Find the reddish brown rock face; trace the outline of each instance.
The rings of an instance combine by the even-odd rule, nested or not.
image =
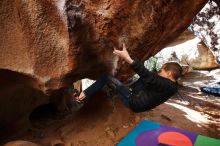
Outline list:
[[[158,52],[165,46],[176,38],[188,27],[196,13],[198,12],[207,1],[205,0],[194,1],[162,0],[133,1],[125,0],[112,0],[86,1],[76,2],[70,1],[67,5],[67,11],[69,23],[73,24],[71,28],[69,28],[71,44],[73,48],[78,48],[78,51],[74,52],[77,56],[75,62],[80,65],[76,71],[87,76],[98,75],[104,71],[112,71],[116,59],[112,54],[113,46],[120,47],[123,42],[125,42],[132,56],[144,60]],[[127,67],[121,63],[118,67],[119,70],[118,75],[119,78],[127,78],[130,74],[127,74]],[[83,60],[89,60],[89,63]],[[77,72],[73,72],[74,75]]]
[[[127,44],[128,49],[132,56],[144,60],[156,53],[178,36],[187,28],[196,14],[205,4],[207,0],[141,0],[131,1],[133,0],[70,0],[66,1],[62,0],[36,0],[28,1],[0,0],[0,7],[0,73],[4,75],[9,70],[12,80],[6,90],[0,90],[1,100],[0,106],[10,104],[6,110],[10,116],[5,120],[0,122],[1,125],[10,121],[15,113],[11,107],[21,104],[28,103],[28,110],[16,111],[26,118],[35,107],[55,99],[55,97],[62,99],[63,92],[72,82],[85,77],[96,78],[104,73],[111,73],[115,72],[117,67],[117,76],[122,79],[126,79],[130,74],[125,64],[121,62],[117,65],[118,59],[112,54],[113,46],[120,47],[123,42]],[[24,86],[15,87],[16,93],[26,88],[26,85],[35,91],[27,94],[25,99],[22,94],[17,94],[15,98],[11,92],[5,92],[16,85],[22,83],[18,78],[13,77],[21,76],[29,80],[22,81]],[[0,84],[8,84],[8,80],[4,80],[0,78]],[[32,100],[32,95],[39,95],[37,99]],[[5,117],[0,110],[0,120]],[[22,111],[28,111],[25,115]],[[19,102],[15,99],[19,97]],[[20,119],[24,118],[20,115]]]

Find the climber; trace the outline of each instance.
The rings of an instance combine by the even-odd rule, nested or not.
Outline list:
[[[83,101],[86,97],[90,97],[107,85],[110,88],[115,90],[119,97],[126,106],[135,112],[143,112],[151,109],[163,103],[167,100],[173,95],[177,92],[177,80],[182,74],[182,68],[178,63],[174,62],[170,62],[163,64],[163,65],[158,73],[154,73],[149,71],[136,59],[133,60],[130,56],[126,48],[125,44],[123,44],[123,49],[121,50],[114,49],[113,53],[118,56],[124,60],[129,64],[130,68],[134,70],[140,77],[137,81],[128,86],[125,85],[110,75],[104,75],[101,77],[94,83],[89,87],[80,93],[80,95],[74,98],[78,102]]]

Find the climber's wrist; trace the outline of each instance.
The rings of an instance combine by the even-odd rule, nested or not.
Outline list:
[[[129,56],[130,57],[128,57],[124,59],[128,64],[132,64],[134,60]]]

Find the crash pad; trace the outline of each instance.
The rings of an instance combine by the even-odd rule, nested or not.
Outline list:
[[[116,145],[119,146],[220,146],[220,140],[200,135],[190,132],[185,131],[180,129],[168,126],[162,125],[158,123],[145,120],[144,120],[136,127],[126,136]]]

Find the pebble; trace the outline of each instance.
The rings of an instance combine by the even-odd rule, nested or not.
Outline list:
[[[111,127],[107,127],[105,130],[106,136],[110,138],[111,139],[115,139],[115,138],[117,134],[116,135],[117,130]]]
[[[126,129],[130,126],[126,125],[121,126],[125,129]]]
[[[135,118],[135,123],[139,123],[141,120],[140,114],[139,116],[138,114]]]

